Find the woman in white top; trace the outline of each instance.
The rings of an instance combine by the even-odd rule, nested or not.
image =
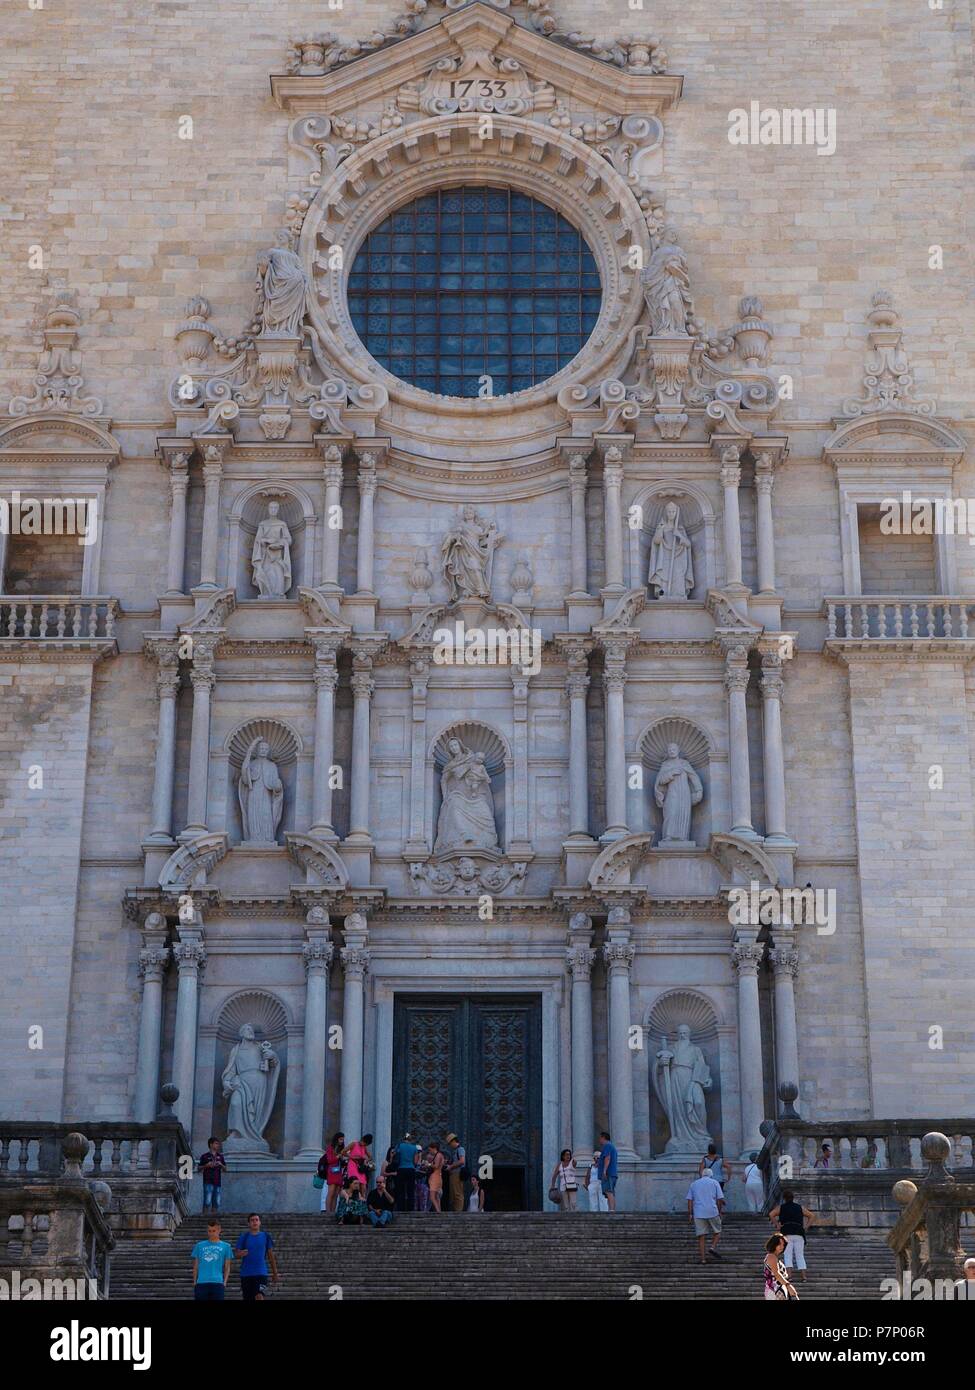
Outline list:
[[[607,1198],[603,1192],[598,1170],[600,1153],[596,1151],[593,1155],[593,1160],[583,1180],[584,1185],[588,1193],[590,1212],[605,1212],[609,1210]]]
[[[753,1152],[749,1155],[750,1161],[743,1173],[747,1205],[750,1212],[761,1213],[764,1202],[764,1185],[762,1175],[757,1163],[758,1152]]]
[[[467,1203],[467,1212],[479,1213],[483,1212],[485,1208],[485,1191],[481,1186],[479,1180],[476,1175],[472,1175],[471,1180],[471,1188]]]
[[[574,1165],[572,1151],[566,1148],[560,1155],[559,1162],[555,1165],[550,1182],[550,1187],[557,1187],[561,1195],[560,1209],[562,1213],[576,1210],[578,1183],[578,1177]]]

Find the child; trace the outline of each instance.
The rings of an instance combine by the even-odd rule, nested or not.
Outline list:
[[[236,1253],[243,1256],[240,1271],[242,1297],[246,1301],[265,1301],[269,1269],[273,1284],[277,1285],[279,1276],[273,1251],[274,1243],[272,1237],[261,1229],[261,1219],[258,1213],[251,1213],[248,1218],[248,1230],[240,1235],[236,1247]]]
[[[215,1212],[219,1211],[222,1198],[222,1173],[227,1170],[226,1160],[221,1151],[221,1141],[215,1137],[209,1137],[207,1152],[200,1157],[199,1164],[203,1177],[203,1213],[210,1207]]]
[[[233,1255],[230,1245],[221,1239],[221,1223],[214,1219],[207,1223],[207,1240],[197,1242],[191,1253],[193,1263],[194,1299],[200,1301],[223,1301]]]

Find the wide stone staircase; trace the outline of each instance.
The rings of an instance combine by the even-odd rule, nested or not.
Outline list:
[[[456,1215],[402,1214],[387,1228],[339,1227],[331,1216],[286,1213],[269,1217],[264,1226],[273,1236],[282,1282],[275,1297],[290,1300],[327,1300],[341,1295],[345,1300],[477,1300],[634,1299],[691,1299],[760,1300],[764,1243],[771,1231],[767,1218],[751,1215],[727,1215],[720,1250],[724,1260],[701,1266],[687,1217],[669,1214],[464,1213]],[[882,1281],[895,1273],[894,1260],[881,1231],[858,1233],[820,1228],[807,1240],[807,1283],[798,1285],[801,1298],[878,1300]],[[112,1256],[110,1295],[113,1299],[191,1299],[191,1249],[205,1235],[205,1220],[197,1214],[186,1221],[172,1240],[122,1244]],[[232,1246],[246,1226],[245,1216],[223,1216],[223,1236]],[[239,1299],[239,1265],[234,1263],[227,1298]]]

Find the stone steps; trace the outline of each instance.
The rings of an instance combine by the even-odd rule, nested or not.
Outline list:
[[[511,1213],[446,1215],[400,1214],[387,1229],[338,1227],[329,1216],[281,1213],[268,1219],[282,1276],[280,1298],[328,1300],[332,1286],[340,1286],[344,1299],[455,1300],[630,1299],[633,1285],[641,1287],[644,1299],[760,1299],[761,1265],[770,1228],[765,1217],[727,1215],[720,1250],[725,1259],[701,1267],[688,1220],[678,1215],[650,1213],[588,1214]],[[881,1236],[818,1230],[809,1241],[810,1276],[799,1294],[805,1298],[879,1299],[880,1281],[894,1273],[893,1259]],[[190,1297],[190,1253],[196,1241],[205,1237],[205,1219],[196,1215],[185,1222],[172,1241],[122,1245],[112,1258],[111,1297],[118,1299],[182,1299]],[[234,1245],[246,1219],[228,1214],[223,1220],[224,1236]],[[240,1298],[236,1264],[228,1288],[228,1299]]]

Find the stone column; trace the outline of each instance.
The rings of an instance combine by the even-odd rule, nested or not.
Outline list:
[[[566,687],[570,705],[569,781],[570,785],[570,836],[589,839],[589,811],[587,697],[590,681],[588,673],[588,653],[583,643],[577,643],[567,650],[568,669]]]
[[[623,571],[622,506],[621,499],[623,476],[623,455],[618,447],[612,446],[605,450],[603,463],[605,572],[606,589],[620,593],[624,592]]]
[[[217,563],[219,530],[219,512],[222,469],[222,452],[217,445],[207,445],[204,454],[203,474],[204,484],[204,509],[201,554],[200,588],[216,588]]]
[[[573,1151],[580,1162],[591,1154],[595,1138],[593,1038],[591,972],[596,953],[591,946],[592,920],[586,913],[576,913],[570,918],[566,961],[571,980],[571,1132]]]
[[[742,1155],[747,1156],[751,1151],[762,1148],[764,1141],[759,1129],[764,1117],[764,1082],[759,1001],[758,972],[765,949],[752,937],[737,934],[732,950],[732,958],[738,981],[739,1069],[742,1125]]]
[[[797,1022],[794,985],[798,970],[799,954],[788,938],[776,937],[774,947],[768,952],[774,973],[775,1031],[777,1068],[776,1093],[782,1083],[792,1083],[798,1088],[800,1083],[799,1068]]]
[[[732,834],[754,835],[751,817],[751,795],[746,696],[749,681],[748,648],[742,645],[736,645],[727,649],[725,683],[728,694],[729,726],[729,761],[730,765]]]
[[[370,840],[370,784],[371,772],[370,705],[375,686],[371,676],[372,658],[358,650],[354,656],[351,682],[354,701],[352,747],[352,765],[349,838],[364,841]]]
[[[176,743],[176,707],[180,681],[177,640],[146,639],[146,651],[157,660],[156,688],[159,700],[151,817],[150,840],[170,841],[172,829],[172,812]]]
[[[411,706],[411,772],[409,833],[408,846],[424,852],[429,849],[425,839],[425,806],[424,801],[425,779],[426,713],[430,663],[428,657],[422,653],[410,653]]]
[[[778,653],[767,652],[762,654],[762,673],[760,684],[763,706],[763,758],[765,797],[766,840],[789,843],[789,838],[786,826],[786,802],[783,741],[781,715],[781,703],[784,687],[781,671],[782,663]]]
[[[603,839],[619,838],[628,834],[626,804],[625,705],[624,690],[626,679],[626,642],[613,639],[604,641],[604,666],[603,679],[605,710],[605,794],[607,823]]]
[[[3,528],[0,532],[0,594],[5,593],[5,583],[8,541],[8,531]]]
[[[186,527],[186,507],[187,503],[189,452],[179,451],[170,455],[168,460],[170,475],[171,501],[169,546],[167,573],[167,594],[173,596],[181,595],[183,591]]]
[[[571,597],[582,598],[588,597],[587,584],[587,527],[586,504],[588,475],[586,453],[577,453],[569,458],[569,474],[571,517]]]
[[[324,472],[325,488],[325,510],[323,532],[323,566],[322,581],[323,587],[338,590],[339,563],[342,528],[342,508],[341,503],[343,479],[342,452],[335,444],[326,447]]]
[[[143,981],[139,1031],[134,1109],[134,1118],[137,1123],[148,1123],[155,1119],[159,1101],[160,1071],[160,1048],[162,1028],[163,979],[170,957],[166,944],[166,922],[161,913],[150,913],[145,920],[142,947],[139,958],[139,970]]]
[[[362,1135],[364,1020],[364,978],[368,968],[369,958],[365,915],[353,912],[346,918],[343,934],[345,944],[340,952],[344,973],[344,985],[340,1095],[340,1126],[349,1142]]]
[[[357,557],[357,592],[367,594],[374,593],[374,499],[377,483],[377,477],[374,454],[363,452],[360,456],[360,465],[358,473],[358,486],[360,498]]]
[[[742,558],[739,501],[738,491],[741,476],[740,451],[736,445],[723,448],[720,479],[724,492],[724,543],[726,574],[726,583],[728,587],[742,588]]]
[[[207,955],[202,932],[202,921],[197,913],[197,927],[179,927],[180,941],[172,949],[178,968],[178,984],[174,1043],[173,1080],[180,1091],[175,1112],[188,1136],[192,1138],[198,1023],[198,992],[200,976],[206,965]]]
[[[323,1150],[324,1114],[328,1033],[328,999],[330,966],[333,958],[333,947],[328,938],[329,917],[324,907],[315,905],[306,913],[306,940],[302,951],[306,982],[303,1052],[301,1145],[298,1157],[319,1157]]]
[[[756,517],[757,570],[758,586],[760,593],[774,593],[776,589],[774,547],[774,534],[772,508],[772,494],[774,481],[773,456],[768,452],[759,452],[755,460]]]
[[[310,636],[315,652],[315,668],[316,708],[312,800],[312,822],[311,833],[331,837],[335,834],[332,824],[332,792],[330,781],[334,755],[334,710],[335,692],[338,682],[337,655],[340,644],[339,639]]]
[[[610,1130],[615,1144],[621,1155],[634,1156],[632,1053],[629,1045],[630,1011],[630,973],[636,950],[629,942],[629,911],[618,907],[609,912],[608,938],[602,949],[608,977],[608,1033]]]
[[[211,697],[216,681],[213,658],[215,642],[196,635],[193,641],[193,655],[190,677],[193,691],[188,796],[188,822],[184,832],[190,834],[205,833],[207,829],[210,743]]]

